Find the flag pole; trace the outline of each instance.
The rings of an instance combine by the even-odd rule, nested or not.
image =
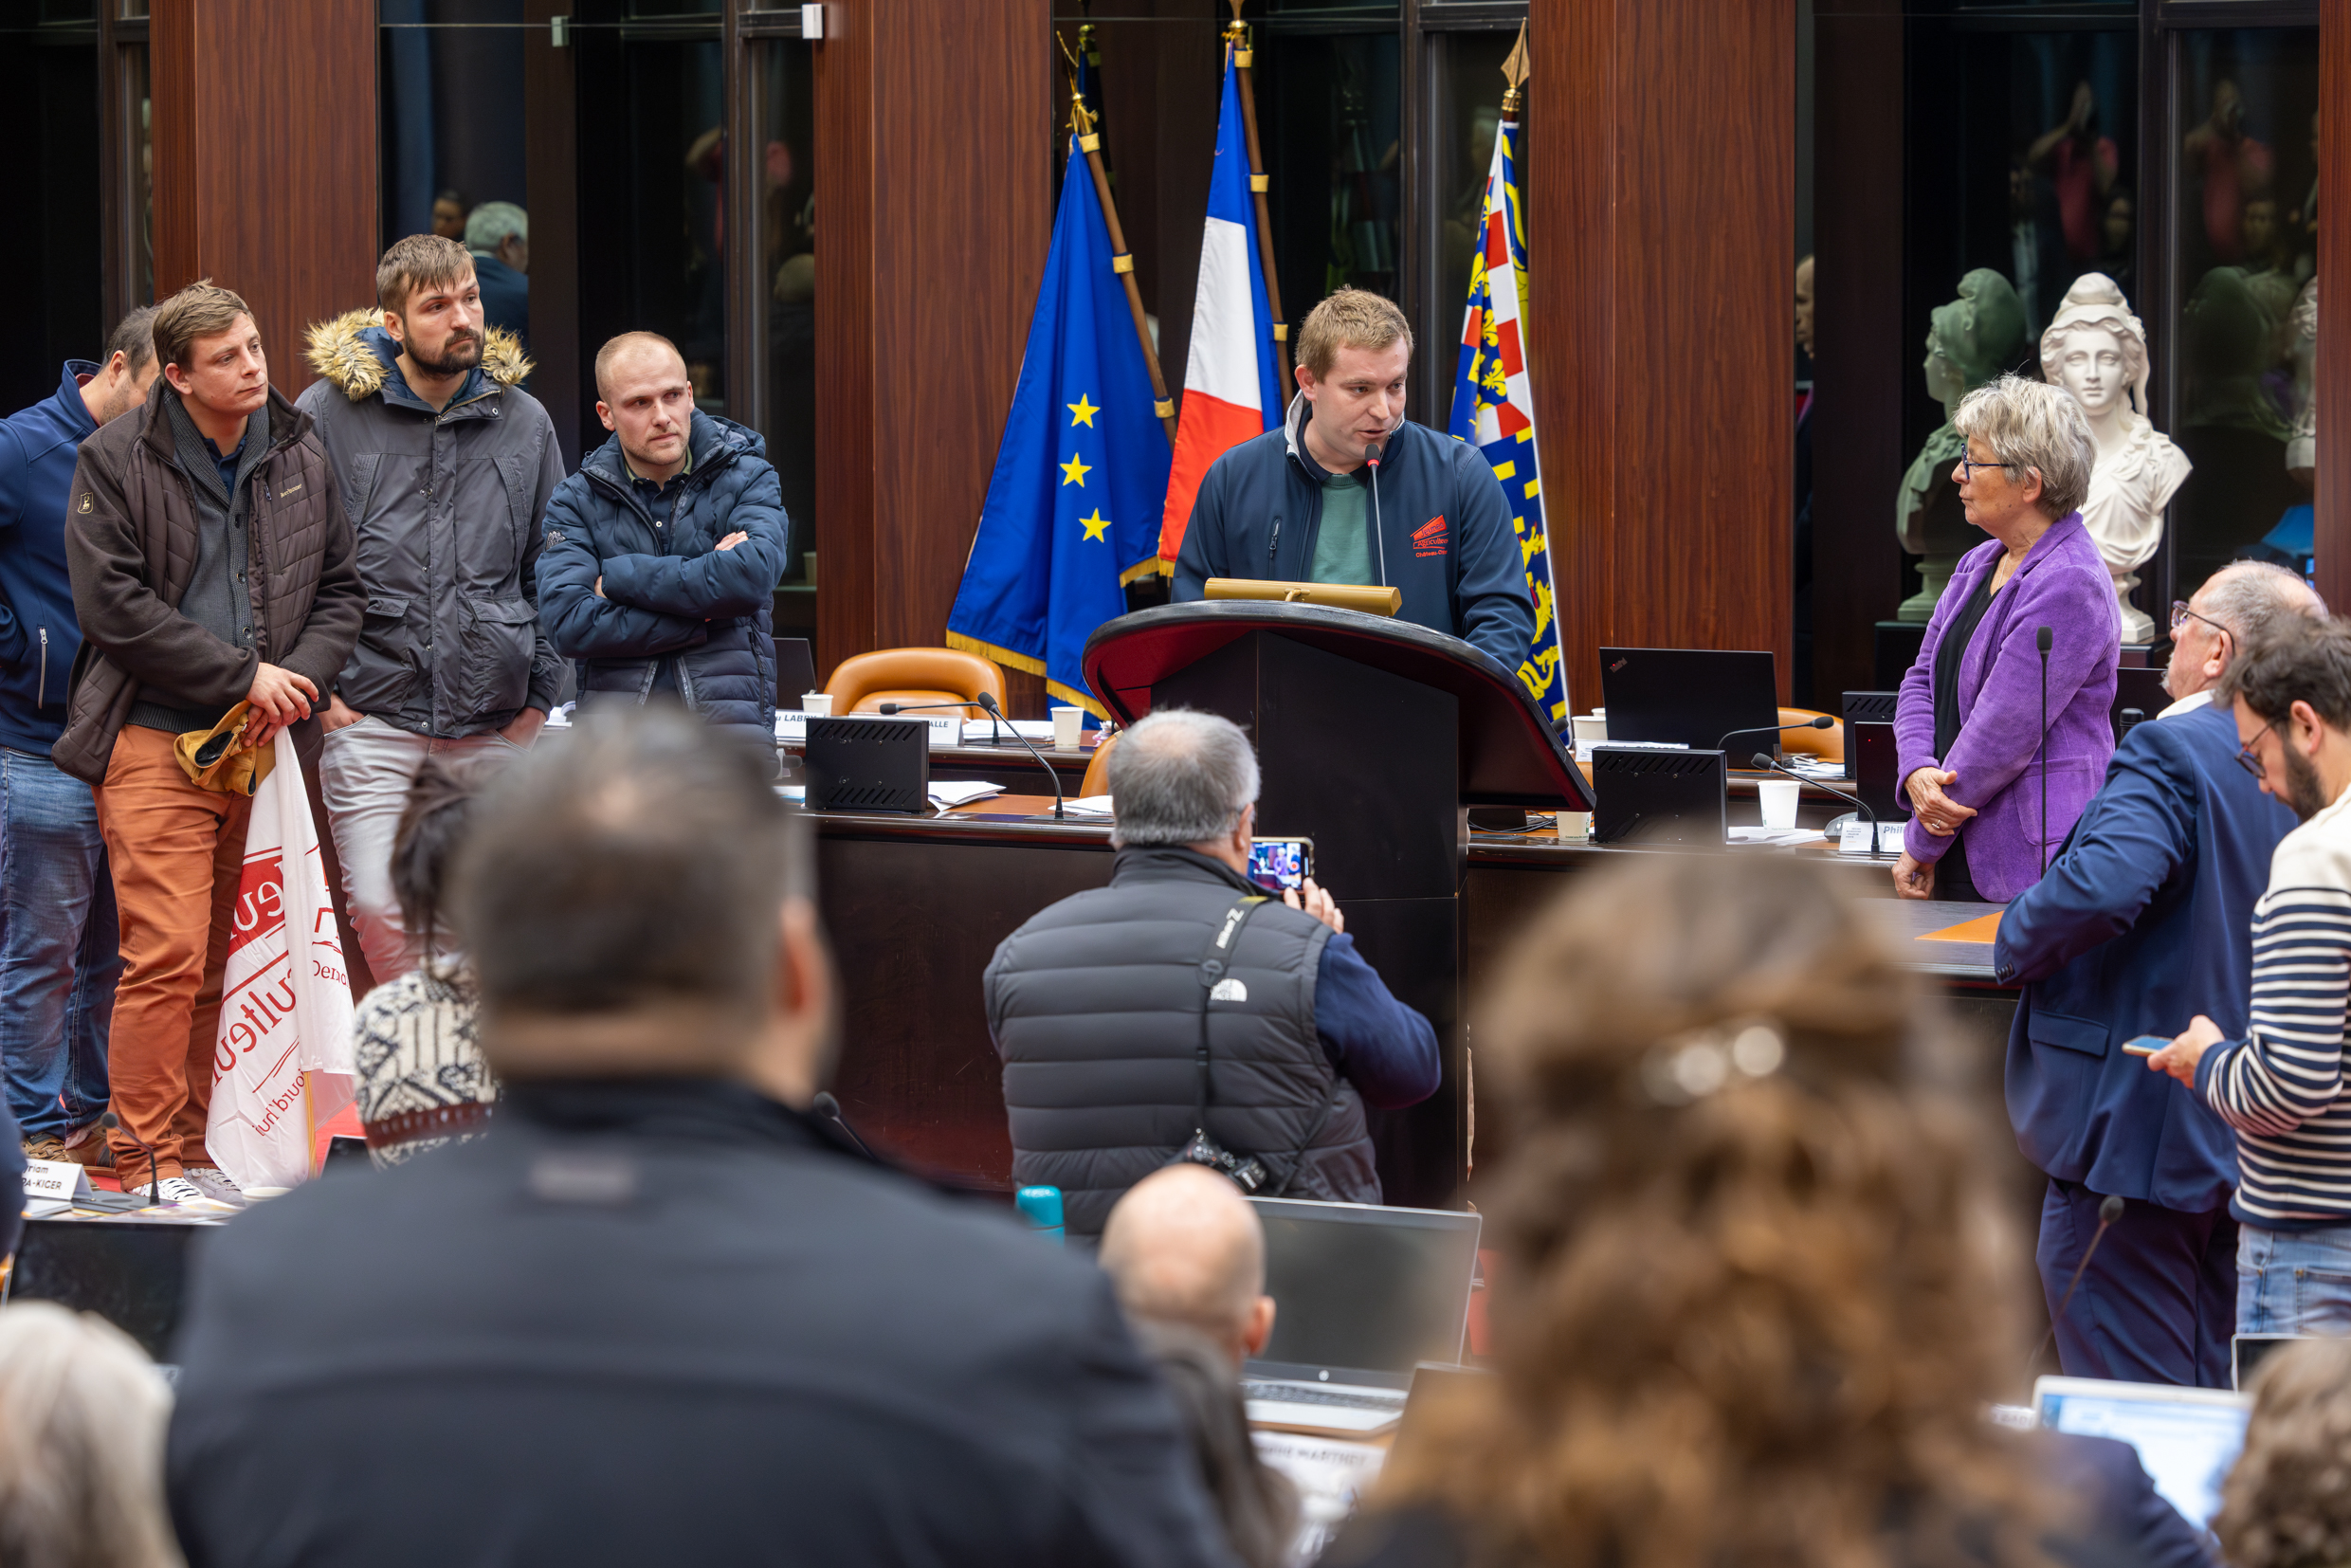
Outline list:
[[[1245,0],[1228,0],[1234,17],[1223,34],[1232,52],[1250,167],[1250,186],[1255,206],[1261,268],[1267,291],[1280,373],[1279,381],[1284,397],[1290,395],[1290,366],[1287,332],[1279,292],[1267,195],[1269,182],[1264,167],[1253,92],[1253,51],[1240,15]]]
[[[1100,148],[1101,139],[1094,118],[1077,88],[1074,58],[1071,62],[1072,125],[1087,163],[1105,221],[1113,255],[1113,267],[1121,279],[1139,345],[1147,367],[1155,398],[1154,411],[1161,423],[1172,448],[1177,429],[1175,405],[1168,392],[1134,271],[1134,261],[1123,235]],[[1056,38],[1066,56],[1069,49],[1057,31]]]

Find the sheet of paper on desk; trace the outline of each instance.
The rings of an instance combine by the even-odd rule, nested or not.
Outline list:
[[[1783,847],[1792,847],[1821,841],[1827,836],[1818,830],[1807,829],[1778,830],[1756,826],[1733,826],[1726,830],[1732,844],[1756,844]]]
[[[1112,816],[1112,797],[1106,793],[1066,799],[1065,807],[1066,815],[1098,816],[1106,819]]]
[[[996,744],[1018,745],[1012,737],[1015,733],[1032,742],[1049,743],[1054,733],[1051,720],[967,720],[962,723],[961,738],[964,744]]]
[[[1360,1496],[1376,1480],[1387,1450],[1381,1446],[1285,1431],[1253,1430],[1251,1435],[1260,1459],[1293,1482],[1301,1500],[1300,1533],[1292,1544],[1291,1562],[1312,1562],[1357,1507]]]
[[[1004,793],[1004,785],[978,781],[933,781],[928,788],[929,800],[942,811]]]

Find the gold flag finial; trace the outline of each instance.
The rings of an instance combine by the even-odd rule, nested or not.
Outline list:
[[[1223,38],[1227,42],[1242,48],[1248,48],[1248,28],[1240,18],[1245,0],[1227,0],[1232,14],[1232,19],[1223,30]]]
[[[1523,19],[1514,46],[1501,67],[1508,84],[1503,102],[1502,111],[1504,118],[1515,119],[1523,106],[1523,84],[1532,71],[1526,45],[1527,22]]]
[[[1071,119],[1073,132],[1082,137],[1092,135],[1096,118],[1088,109],[1078,84],[1081,74],[1078,62],[1063,34],[1056,28],[1054,37],[1068,65],[1068,79],[1071,100]]]

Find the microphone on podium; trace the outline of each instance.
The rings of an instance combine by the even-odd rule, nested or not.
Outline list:
[[[1375,531],[1377,564],[1377,586],[1388,587],[1388,581],[1385,571],[1384,530],[1381,520],[1377,476],[1384,450],[1384,442],[1374,442],[1363,447],[1363,457],[1370,475],[1370,484],[1375,519]]]
[[[148,1186],[148,1205],[153,1206],[157,1202],[159,1182],[155,1152],[127,1126],[114,1111],[108,1110],[100,1118],[100,1125],[107,1130],[120,1130],[147,1155],[150,1170],[150,1180]]]

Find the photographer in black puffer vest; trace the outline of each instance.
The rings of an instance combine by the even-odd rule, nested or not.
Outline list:
[[[1061,1187],[1069,1234],[1093,1240],[1121,1194],[1151,1171],[1182,1157],[1224,1170],[1259,1195],[1378,1203],[1381,1198],[1363,1107],[1409,1106],[1435,1092],[1441,1072],[1434,1032],[1424,1016],[1395,1000],[1345,935],[1340,910],[1314,882],[1276,902],[1245,876],[1261,778],[1248,738],[1235,724],[1208,713],[1163,709],[1128,730],[1108,762],[1118,853],[1110,884],[1051,904],[1001,943],[984,977],[991,1031],[1002,1061],[1016,1182]]]

